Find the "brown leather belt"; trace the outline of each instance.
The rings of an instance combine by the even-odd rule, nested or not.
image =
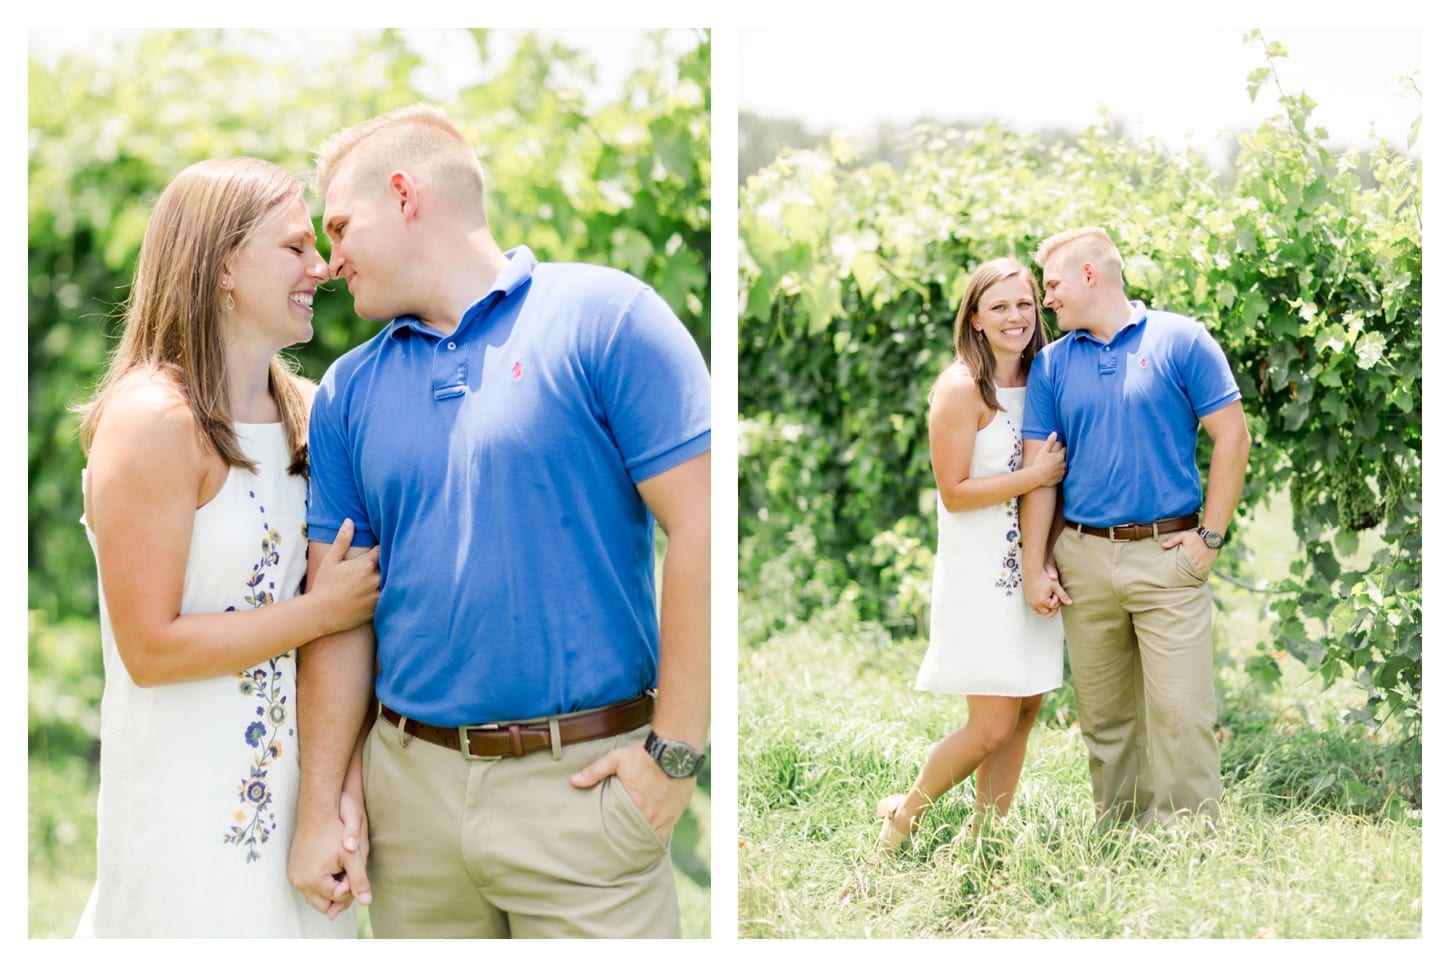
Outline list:
[[[467,759],[496,759],[521,756],[534,752],[552,749],[562,746],[617,735],[640,727],[652,721],[655,701],[653,692],[647,692],[634,699],[587,711],[529,720],[454,727],[439,727],[410,719],[385,706],[379,706],[382,717],[408,734],[461,753]]]
[[[1151,522],[1114,525],[1106,528],[1083,525],[1065,520],[1065,526],[1084,534],[1106,538],[1112,541],[1133,541],[1151,537],[1156,538],[1160,536],[1198,527],[1199,519],[1196,514],[1162,519]]]

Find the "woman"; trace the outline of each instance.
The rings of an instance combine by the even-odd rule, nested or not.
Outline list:
[[[333,545],[309,593],[298,596],[305,573],[306,424],[312,386],[294,376],[276,355],[283,347],[311,339],[312,294],[326,277],[299,180],[274,165],[251,158],[200,162],[182,172],[160,196],[145,232],[120,344],[95,397],[82,411],[84,518],[98,566],[105,683],[102,705],[97,881],[76,936],[355,936],[353,915],[330,920],[309,909],[287,880],[286,863],[294,824],[298,772],[294,684],[295,648],[370,619],[378,594],[376,550],[344,563],[351,527]],[[353,789],[343,811],[355,830],[362,824],[360,789]]]
[[[915,687],[966,696],[968,720],[933,749],[908,793],[882,798],[876,814],[883,820],[876,847],[886,853],[907,841],[928,806],[975,772],[976,828],[985,817],[1004,814],[1014,797],[1028,738],[1045,692],[1062,684],[1062,637],[1060,617],[1043,618],[1030,611],[1021,582],[1018,496],[1038,487],[1055,486],[1065,474],[1065,452],[1051,436],[1034,464],[1022,467],[1021,426],[1029,367],[1046,340],[1036,279],[1022,263],[1003,257],[980,266],[971,276],[954,325],[955,360],[937,379],[929,396],[930,451],[937,490],[938,547],[933,582],[929,645]]]

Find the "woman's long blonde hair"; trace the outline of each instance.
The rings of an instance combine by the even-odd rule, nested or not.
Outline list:
[[[977,384],[981,398],[990,409],[1002,410],[997,398],[994,376],[996,366],[994,354],[985,334],[970,325],[971,318],[977,313],[980,301],[987,290],[1002,281],[1019,276],[1027,281],[1034,303],[1033,337],[1021,355],[1020,370],[1023,375],[1027,373],[1035,356],[1046,343],[1047,339],[1042,313],[1040,289],[1035,276],[1025,265],[1013,258],[1003,257],[983,263],[970,276],[954,325],[955,358],[969,370]]]
[[[121,379],[134,371],[172,367],[202,437],[229,466],[257,469],[240,447],[231,419],[219,285],[227,261],[249,236],[279,208],[301,197],[304,185],[298,178],[270,162],[250,157],[206,160],[186,168],[161,192],[144,234],[133,284],[125,305],[123,334],[92,400],[80,406],[82,450],[88,454],[103,405]],[[287,362],[274,356],[269,368],[269,389],[278,405],[291,457],[289,473],[306,475],[308,405]]]

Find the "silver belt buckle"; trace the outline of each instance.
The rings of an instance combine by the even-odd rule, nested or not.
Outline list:
[[[482,725],[462,726],[458,727],[460,747],[460,752],[465,760],[472,761],[500,761],[504,756],[484,756],[472,754],[468,739],[468,733],[474,731],[499,730],[500,726],[496,722]]]
[[[1125,537],[1123,538],[1119,538],[1115,535],[1117,530],[1120,525],[1110,525],[1107,529],[1109,542],[1130,542],[1134,539]],[[1133,525],[1123,525],[1126,526],[1135,526]]]

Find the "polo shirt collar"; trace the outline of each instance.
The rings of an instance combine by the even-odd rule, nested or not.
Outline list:
[[[1146,305],[1140,300],[1130,300],[1131,314],[1128,322],[1123,325],[1108,343],[1115,342],[1126,332],[1137,326],[1146,322],[1147,312]],[[1094,336],[1086,329],[1080,329],[1069,332],[1064,338],[1077,342],[1088,341],[1101,343],[1101,340]]]
[[[462,329],[466,321],[475,314],[497,293],[500,298],[508,296],[530,281],[538,261],[530,249],[521,245],[504,253],[507,263],[488,292],[483,295],[463,313],[458,328]],[[390,324],[389,334],[396,336],[407,330],[438,336],[437,332],[424,325],[419,318],[413,315],[403,315],[394,319]]]

